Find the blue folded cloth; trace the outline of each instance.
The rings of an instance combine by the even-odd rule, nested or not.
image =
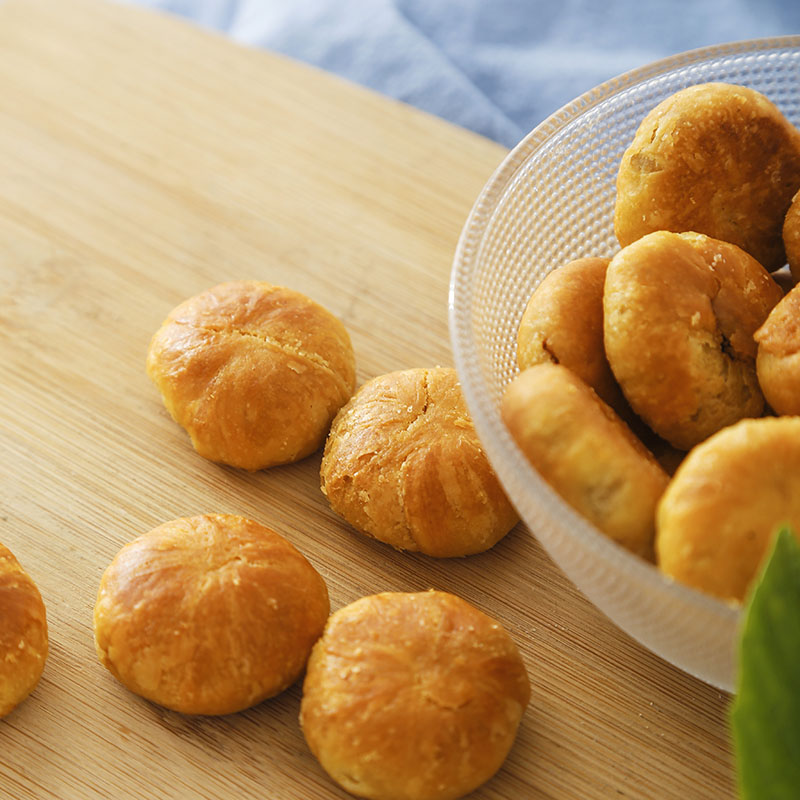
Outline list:
[[[229,35],[236,41],[286,54],[413,105],[512,147],[551,112],[598,84],[632,68],[685,50],[729,41],[800,33],[800,4],[795,0],[605,0],[562,0],[547,2],[533,0],[236,0],[128,0],[176,14]]]

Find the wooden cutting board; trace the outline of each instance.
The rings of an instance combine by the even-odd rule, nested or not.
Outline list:
[[[90,623],[99,577],[121,545],[165,520],[206,511],[245,514],[274,527],[304,552],[329,584],[333,609],[375,591],[440,588],[460,595],[503,622],[524,653],[534,692],[515,745],[503,769],[474,798],[726,798],[734,794],[726,716],[730,699],[643,650],[589,605],[549,561],[530,532],[520,525],[489,553],[463,560],[439,560],[399,553],[356,534],[331,513],[318,487],[319,455],[294,465],[253,474],[213,465],[196,456],[183,432],[170,420],[143,369],[148,340],[168,311],[183,299],[225,279],[256,278],[293,287],[322,303],[344,320],[355,344],[359,382],[395,369],[451,363],[447,323],[448,275],[458,234],[475,197],[505,152],[496,144],[307,67],[267,53],[251,51],[172,19],[138,9],[86,0],[11,0],[0,5],[0,534],[40,586],[48,611],[52,649],[42,681],[29,699],[0,724],[0,798],[343,798],[309,753],[297,723],[301,685],[244,713],[222,718],[190,718],[163,710],[125,691],[96,660]]]

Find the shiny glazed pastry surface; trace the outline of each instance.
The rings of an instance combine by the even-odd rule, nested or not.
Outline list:
[[[348,333],[340,321],[321,306],[298,292],[259,281],[240,281],[221,284],[183,302],[172,311],[152,339],[147,358],[147,372],[159,389],[168,412],[189,434],[197,453],[211,460],[252,471],[301,459],[322,446],[332,418],[353,392],[355,380],[355,360]]]
[[[40,593],[34,582],[8,548],[0,544],[0,717],[6,716],[33,691],[43,671],[49,651],[48,632],[45,607]]]
[[[335,419],[326,443],[321,468],[321,486],[334,511],[362,532],[399,549],[417,551],[436,557],[462,556],[481,552],[493,546],[519,519],[509,503],[477,437],[462,394],[456,371],[448,367],[392,372],[373,379],[360,388]]]
[[[94,612],[95,645],[101,662],[130,690],[169,709],[190,714],[227,714],[245,709],[287,688],[302,674],[311,647],[323,629],[330,608],[325,582],[303,555],[279,534],[254,521],[231,515],[205,515],[169,521],[123,546],[102,577]]]

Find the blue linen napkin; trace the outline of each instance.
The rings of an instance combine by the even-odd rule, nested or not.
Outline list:
[[[289,0],[127,0],[179,15],[221,32],[242,43],[275,51],[314,65],[466,127],[510,147],[553,111],[596,85],[630,69],[685,50],[728,41],[800,33],[800,4],[795,0],[566,0],[545,3],[538,0]]]

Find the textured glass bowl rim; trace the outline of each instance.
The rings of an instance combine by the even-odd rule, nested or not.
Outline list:
[[[513,148],[490,178],[475,202],[462,230],[456,250],[451,274],[448,305],[450,334],[455,366],[461,381],[463,392],[478,435],[496,469],[498,459],[504,459],[536,497],[541,512],[559,524],[569,524],[569,535],[587,552],[600,556],[607,562],[656,590],[669,592],[688,605],[694,605],[730,624],[738,620],[741,610],[692,588],[670,580],[653,565],[629,553],[599,533],[550,489],[522,455],[500,420],[499,410],[481,390],[482,378],[476,344],[471,328],[473,279],[483,237],[499,200],[519,169],[552,138],[573,121],[599,104],[633,87],[669,73],[699,63],[734,56],[800,48],[800,36],[793,35],[741,41],[695,49],[656,61],[618,76],[584,93],[549,116]]]

